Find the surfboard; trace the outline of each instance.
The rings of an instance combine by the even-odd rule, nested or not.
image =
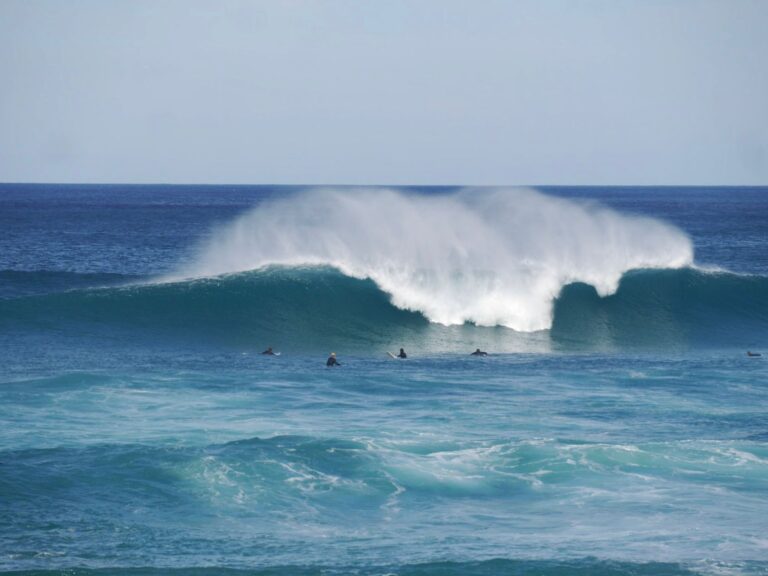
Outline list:
[[[397,359],[397,356],[396,356],[392,353],[388,351],[387,354],[391,359]]]

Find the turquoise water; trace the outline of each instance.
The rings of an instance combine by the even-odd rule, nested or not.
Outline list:
[[[30,574],[643,574],[768,574],[768,363],[745,352],[764,351],[768,321],[768,197],[763,189],[552,189],[521,196],[512,191],[458,193],[449,189],[334,191],[335,220],[308,208],[329,203],[324,191],[259,187],[74,187],[2,185],[0,200],[0,571]],[[397,243],[376,254],[382,241],[371,223],[382,217],[381,197],[398,207]],[[391,361],[384,352],[403,347],[409,360]],[[344,366],[325,369],[328,352],[335,351]],[[277,358],[258,354],[269,345],[282,352]],[[480,254],[507,267],[497,273]],[[350,213],[367,225],[347,228]],[[490,356],[468,356],[478,346]],[[546,329],[520,329],[543,321]]]

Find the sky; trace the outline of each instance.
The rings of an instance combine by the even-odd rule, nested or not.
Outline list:
[[[366,0],[0,0],[0,182],[459,185],[768,185],[768,0]]]

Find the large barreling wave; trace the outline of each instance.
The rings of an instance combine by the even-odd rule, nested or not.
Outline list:
[[[286,350],[354,350],[362,352],[399,346],[434,352],[465,350],[470,344],[498,351],[610,348],[632,346],[758,346],[768,324],[768,277],[699,270],[693,264],[692,242],[681,230],[657,220],[621,214],[597,204],[547,196],[531,190],[467,190],[457,193],[410,194],[387,190],[312,190],[263,203],[214,231],[186,267],[163,279],[42,272],[0,272],[8,287],[0,293],[0,327],[15,335],[46,331],[124,343],[138,341],[215,343],[247,349],[272,343]]]
[[[768,325],[768,278],[686,268],[678,270],[637,270],[624,275],[615,294],[602,298],[592,286],[580,283],[566,285],[554,302],[552,327],[547,332],[523,333],[499,327],[445,326],[428,322],[424,315],[395,307],[373,281],[352,278],[328,266],[291,267],[271,266],[249,272],[174,282],[109,286],[85,288],[14,298],[0,298],[0,334],[7,328],[10,334],[42,330],[64,335],[97,336],[101,343],[146,341],[155,337],[155,342],[204,342],[249,349],[271,343],[285,350],[326,351],[330,349],[365,352],[401,346],[426,352],[463,351],[471,344],[495,351],[548,351],[554,348],[597,349],[637,346],[759,346]]]
[[[469,189],[450,194],[411,194],[385,189],[313,189],[264,203],[214,233],[193,264],[180,271],[176,277],[204,277],[260,269],[271,265],[292,266],[321,265],[334,267],[349,277],[372,280],[398,308],[420,313],[432,322],[447,325],[473,323],[479,326],[502,326],[526,332],[551,328],[554,302],[566,285],[578,282],[593,286],[601,297],[615,293],[625,272],[635,269],[683,268],[693,263],[693,246],[686,234],[672,226],[652,218],[624,215],[594,203],[548,196],[530,189]]]

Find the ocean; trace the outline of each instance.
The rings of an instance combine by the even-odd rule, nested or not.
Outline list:
[[[0,572],[21,575],[462,575],[768,575],[768,188],[520,188],[52,185],[2,184],[0,188]],[[389,358],[402,347],[409,355],[404,361]],[[325,367],[333,351],[342,366]],[[281,355],[261,355],[270,346]]]

